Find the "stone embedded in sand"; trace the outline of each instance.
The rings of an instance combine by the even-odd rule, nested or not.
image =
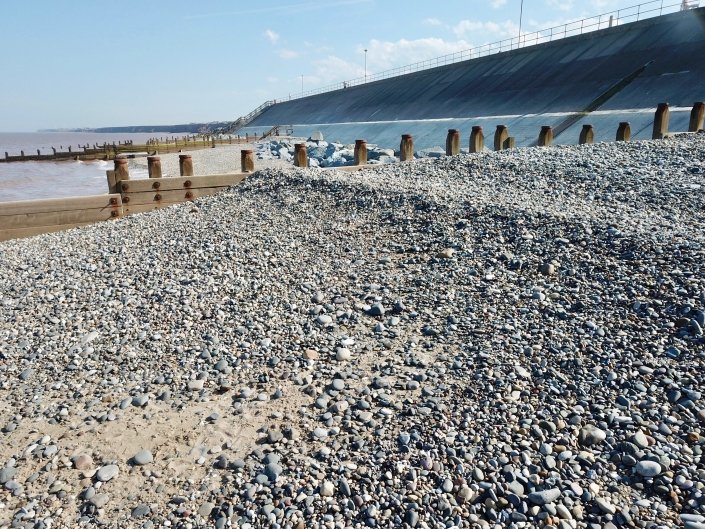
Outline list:
[[[316,350],[308,349],[304,351],[303,355],[302,355],[304,359],[311,360],[318,360],[319,358],[319,354]]]
[[[72,459],[73,466],[78,470],[87,470],[93,467],[94,463],[90,455],[84,454],[80,455],[76,456]]]
[[[145,449],[140,451],[133,456],[132,460],[135,465],[140,466],[148,464],[154,461],[151,451]]]
[[[112,464],[101,467],[97,472],[96,477],[97,481],[103,482],[107,482],[111,480],[116,477],[119,473],[119,466]]]
[[[454,249],[450,248],[446,248],[437,254],[437,257],[444,259],[448,259],[452,258],[455,252]]]
[[[351,353],[349,349],[345,348],[338,348],[336,352],[336,360],[341,361],[345,361],[350,360],[351,357]]]

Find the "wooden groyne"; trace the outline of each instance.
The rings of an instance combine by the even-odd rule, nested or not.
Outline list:
[[[211,148],[221,145],[228,145],[248,143],[261,140],[267,137],[278,134],[279,127],[274,127],[266,132],[253,134],[222,136],[199,136],[167,137],[154,138],[143,144],[136,144],[130,141],[107,144],[79,145],[75,148],[69,145],[65,151],[61,145],[58,149],[52,147],[51,152],[44,152],[40,150],[30,153],[22,150],[18,156],[5,152],[0,158],[0,163],[35,161],[63,161],[78,160],[82,161],[103,160],[111,160],[121,156],[131,157],[144,156],[151,154],[162,154]]]
[[[57,231],[153,210],[215,194],[230,186],[240,183],[255,171],[253,150],[241,150],[241,163],[240,172],[216,175],[195,176],[191,155],[180,154],[180,177],[162,177],[160,156],[153,155],[148,158],[149,179],[131,180],[125,154],[114,159],[114,169],[107,171],[108,194],[95,196],[42,200],[34,200],[0,203],[0,241]],[[654,118],[652,138],[658,140],[669,137],[669,107],[666,102],[658,105]],[[516,142],[505,125],[497,125],[492,145],[496,151],[513,149]],[[367,166],[367,142],[359,138],[355,143],[354,166],[330,168],[337,170],[358,170]],[[688,129],[688,133],[701,132],[705,123],[705,103],[699,102],[693,105]],[[446,138],[446,155],[453,156],[460,154],[461,130],[450,129]],[[473,125],[469,141],[469,151],[473,153],[485,150],[483,128]],[[400,156],[402,163],[413,159],[414,143],[412,134],[403,134],[400,145]],[[554,129],[544,125],[538,132],[535,146],[542,148],[552,145],[554,140]],[[621,121],[616,128],[615,141],[630,141],[630,123]],[[594,142],[594,127],[586,123],[580,132],[578,144],[589,144]],[[305,144],[296,144],[295,165],[301,167],[309,166]]]

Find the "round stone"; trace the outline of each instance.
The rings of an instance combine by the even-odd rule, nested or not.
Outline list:
[[[119,473],[119,467],[113,464],[109,464],[104,466],[99,469],[96,474],[96,479],[101,482],[107,482],[115,478]]]
[[[132,459],[133,463],[138,466],[146,465],[152,463],[154,459],[151,451],[144,449],[135,454]]]
[[[660,464],[653,461],[643,460],[638,462],[635,468],[636,472],[640,475],[647,478],[651,478],[659,475],[662,471]]]

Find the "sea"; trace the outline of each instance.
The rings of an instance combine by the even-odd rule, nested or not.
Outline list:
[[[22,162],[0,163],[0,202],[93,195],[107,193],[106,170],[113,168],[113,161],[83,161],[40,162],[28,161]],[[10,155],[20,155],[21,150],[28,154],[36,154],[37,148],[43,154],[52,152],[52,147],[65,152],[70,145],[73,151],[79,151],[79,145],[87,145],[123,142],[130,140],[137,144],[145,143],[148,139],[158,136],[167,136],[167,133],[111,133],[67,132],[38,132],[34,133],[0,133],[0,158],[6,152]]]

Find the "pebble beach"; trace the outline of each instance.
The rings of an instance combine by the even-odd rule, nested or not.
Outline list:
[[[0,244],[0,528],[329,528],[545,528],[550,529],[705,528],[705,266],[705,136],[701,132],[654,141],[537,148],[433,158],[350,171],[269,167],[216,196],[84,228]],[[239,150],[211,149],[192,153],[197,174],[232,171],[239,164]]]

